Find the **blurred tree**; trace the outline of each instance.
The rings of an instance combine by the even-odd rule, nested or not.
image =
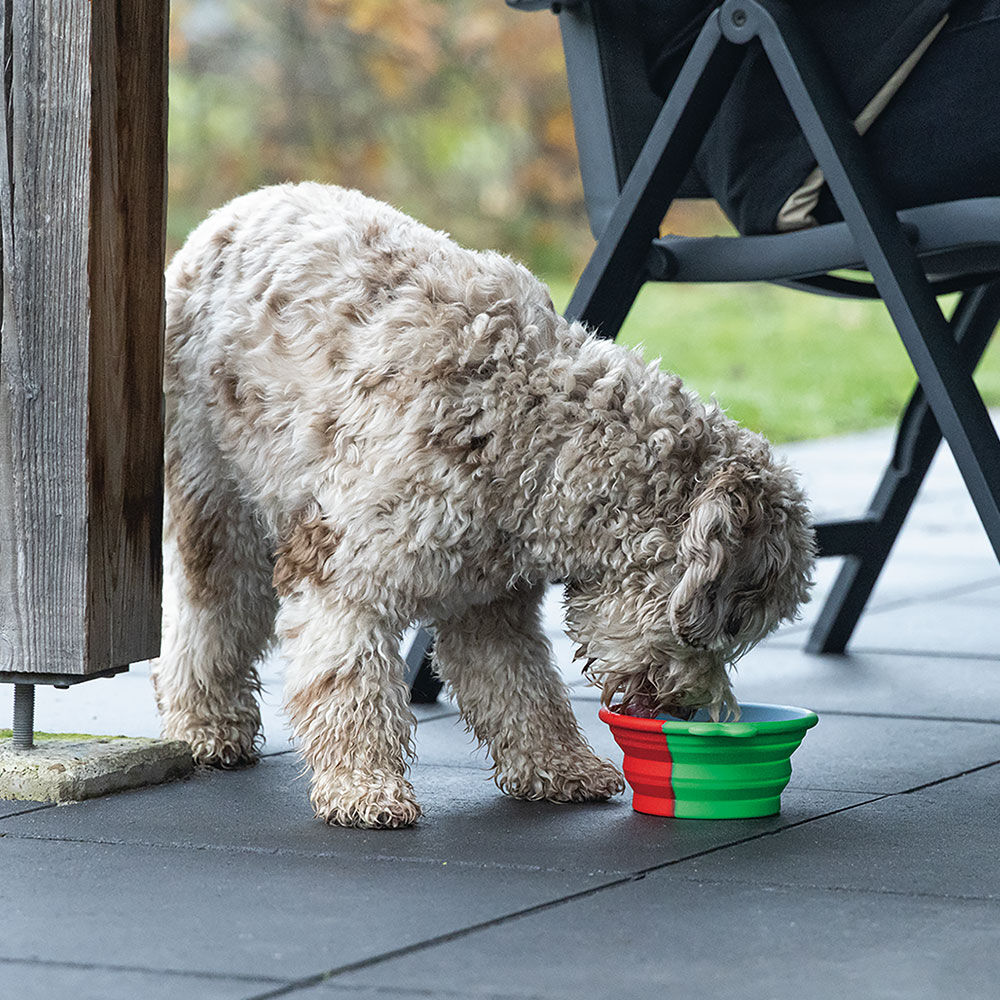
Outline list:
[[[173,0],[171,30],[170,207],[169,240],[172,249],[210,209],[248,188],[286,180],[315,179],[356,187],[392,203],[468,245],[503,249],[545,274],[566,274],[580,266],[592,248],[584,214],[562,56],[555,17],[512,13],[500,0],[281,0],[263,4],[240,0]]]

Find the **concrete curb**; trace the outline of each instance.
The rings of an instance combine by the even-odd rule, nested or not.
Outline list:
[[[188,774],[194,767],[190,749],[185,742],[146,738],[45,734],[35,734],[35,747],[29,750],[13,750],[10,739],[0,739],[0,799],[58,803],[87,799],[122,790],[156,784]]]

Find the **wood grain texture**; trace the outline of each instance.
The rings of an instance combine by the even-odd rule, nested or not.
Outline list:
[[[5,128],[0,129],[0,211],[3,240],[3,329],[0,341],[0,670],[86,675],[155,655],[158,650],[162,428],[160,391],[165,139],[165,0],[137,4],[124,0],[2,0]]]
[[[159,653],[163,438],[162,395],[163,266],[166,207],[167,50],[168,4],[162,0],[93,0],[90,276],[91,302],[89,410],[89,581],[88,626],[91,638],[90,662],[113,666],[153,657]]]

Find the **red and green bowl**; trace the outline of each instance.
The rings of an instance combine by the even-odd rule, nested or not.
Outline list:
[[[808,730],[818,722],[818,715],[806,709],[764,704],[742,704],[739,722],[713,722],[703,709],[687,722],[665,714],[655,719],[628,716],[602,708],[599,714],[624,752],[623,773],[633,792],[633,808],[641,813],[682,818],[727,819],[769,816],[779,813],[781,793],[791,776],[791,756]]]

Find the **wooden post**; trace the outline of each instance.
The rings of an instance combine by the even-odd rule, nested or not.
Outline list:
[[[0,219],[2,223],[2,335],[0,339],[0,681],[67,683],[117,669],[159,653],[160,621],[162,481],[162,353],[168,0],[0,0],[3,119],[0,131]]]

